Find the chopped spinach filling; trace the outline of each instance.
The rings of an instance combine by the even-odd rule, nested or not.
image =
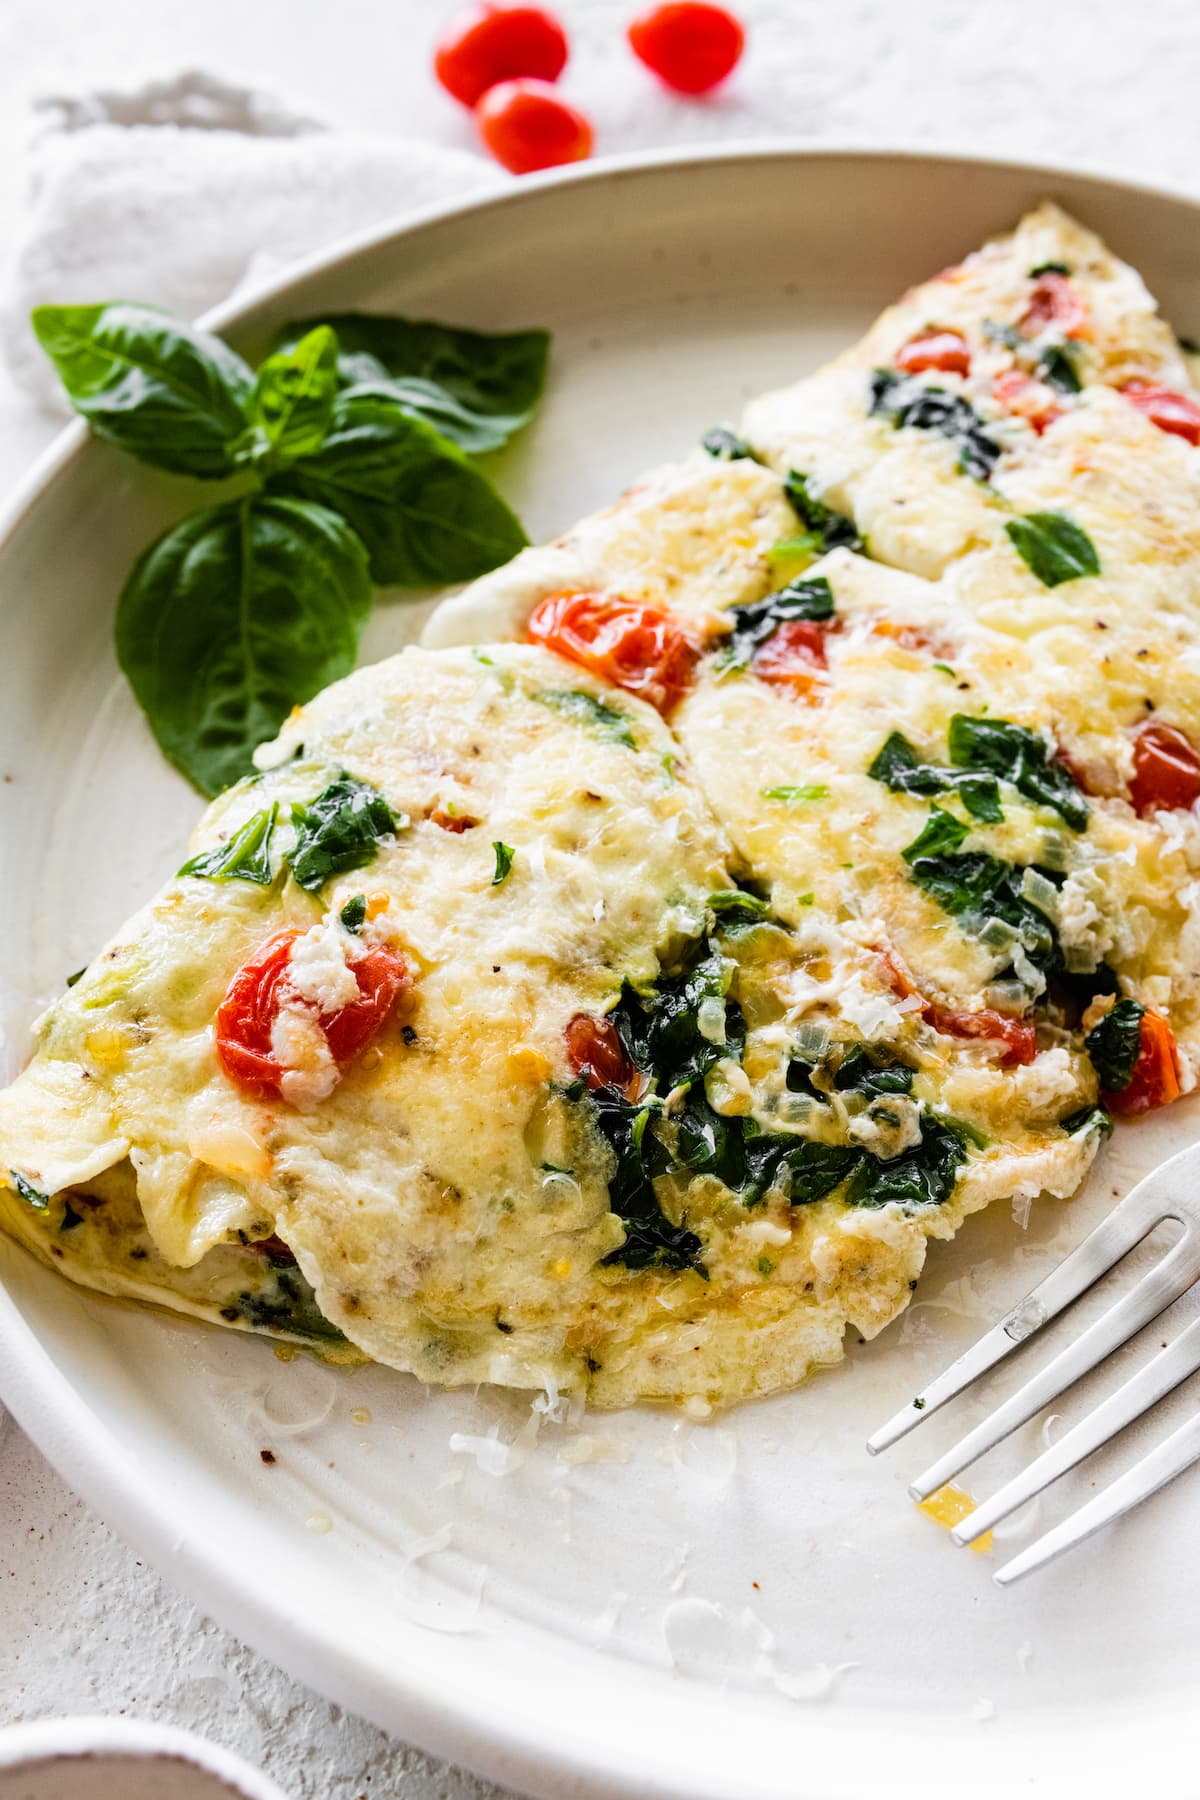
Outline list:
[[[294,802],[290,816],[297,833],[294,847],[284,855],[299,886],[316,894],[332,876],[369,865],[374,859],[382,841],[390,839],[408,823],[406,816],[395,814],[379,790],[342,772],[308,806]]]
[[[967,826],[936,806],[918,838],[901,853],[910,866],[910,880],[925,891],[968,932],[979,937],[994,920],[1010,928],[1030,961],[1045,976],[1062,972],[1066,968],[1058,935],[1052,920],[1021,892],[1025,869],[980,852],[957,853],[957,847],[967,835]],[[1062,873],[1030,865],[1052,885],[1062,885]]]
[[[718,426],[705,431],[701,440],[702,446],[709,455],[718,460],[757,460],[754,450],[745,439],[728,427]]]
[[[729,609],[727,616],[733,621],[733,633],[719,646],[718,657],[723,672],[748,667],[756,650],[771,637],[788,620],[822,623],[832,618],[835,611],[834,597],[828,580],[822,577],[796,579],[782,589],[759,600]]]
[[[9,1178],[18,1196],[35,1211],[45,1212],[49,1205],[49,1196],[38,1188],[17,1170],[9,1168]]]
[[[268,887],[274,880],[271,859],[271,840],[278,813],[278,803],[249,817],[228,840],[189,859],[178,871],[178,875],[225,881],[237,879]]]
[[[1097,1104],[1084,1106],[1063,1117],[1058,1123],[1060,1128],[1069,1135],[1076,1136],[1095,1130],[1105,1137],[1111,1136],[1114,1128],[1112,1117],[1103,1106]]]
[[[1003,817],[997,780],[991,774],[938,766],[922,762],[911,743],[899,731],[892,731],[866,772],[893,791],[920,797],[929,797],[949,791],[957,792],[971,816],[985,823],[1001,822]]]
[[[1129,1086],[1141,1051],[1141,1030],[1145,1009],[1134,999],[1124,998],[1117,1001],[1111,1009],[1085,1037],[1084,1046],[1095,1068],[1103,1090],[1112,1093],[1122,1092]]]
[[[330,1343],[345,1343],[346,1339],[340,1330],[326,1319],[317,1306],[313,1289],[298,1267],[285,1265],[270,1259],[271,1283],[259,1290],[247,1290],[233,1296],[221,1311],[221,1316],[231,1323],[242,1321],[258,1329],[288,1332],[299,1337]]]
[[[810,493],[807,476],[792,470],[785,479],[784,490],[786,497],[814,542],[813,548],[822,552],[841,547],[865,553],[866,546],[853,521],[825,504]]]
[[[948,738],[951,762],[961,769],[987,772],[1010,782],[1027,800],[1055,809],[1073,829],[1085,829],[1090,810],[1066,767],[1050,758],[1044,741],[1029,729],[1004,720],[957,714],[951,719]]]
[[[603,737],[631,749],[637,748],[628,715],[583,690],[569,689],[543,689],[534,694],[534,698],[562,716],[591,728]]]
[[[986,432],[982,420],[965,398],[938,387],[926,387],[893,371],[876,370],[871,380],[869,413],[886,417],[895,427],[928,431],[951,442],[958,450],[960,471],[987,482],[1002,452],[1002,446]]]

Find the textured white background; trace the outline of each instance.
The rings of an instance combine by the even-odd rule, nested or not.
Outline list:
[[[621,35],[629,0],[560,0],[574,46],[565,86],[594,116],[600,153],[665,143],[785,134],[814,143],[935,147],[1042,159],[1199,189],[1200,11],[1189,0],[872,0],[741,0],[751,46],[739,73],[717,100],[684,105],[659,92],[627,52]],[[458,1800],[500,1793],[457,1770],[431,1761],[316,1697],[225,1634],[159,1580],[66,1488],[17,1429],[0,1417],[0,1722],[71,1712],[131,1713],[198,1729],[265,1767],[294,1800]],[[0,0],[0,269],[23,203],[23,156],[36,95],[131,87],[193,67],[268,89],[335,126],[421,135],[470,148],[470,124],[427,75],[430,42],[454,6],[427,0],[172,0]],[[44,420],[13,407],[0,448],[0,490],[13,484],[49,433]]]

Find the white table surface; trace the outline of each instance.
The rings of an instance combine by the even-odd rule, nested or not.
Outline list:
[[[601,153],[657,144],[784,133],[812,143],[939,147],[1071,164],[1200,191],[1196,122],[1200,78],[1200,14],[1189,0],[1004,0],[740,0],[751,48],[736,78],[716,101],[685,105],[655,91],[622,43],[627,0],[560,0],[574,43],[566,88],[592,112]],[[73,1494],[10,1421],[0,1416],[0,1723],[71,1712],[124,1713],[200,1730],[264,1767],[294,1800],[468,1800],[501,1791],[422,1755],[316,1696],[223,1631],[164,1583]],[[24,198],[24,154],[35,96],[132,86],[194,67],[275,92],[294,106],[329,121],[471,147],[470,123],[428,76],[428,43],[456,7],[434,0],[202,0],[4,0],[0,8],[0,276]],[[41,415],[9,405],[0,446],[0,495],[16,481],[54,428]]]

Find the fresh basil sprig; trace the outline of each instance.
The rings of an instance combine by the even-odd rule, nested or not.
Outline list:
[[[549,336],[539,331],[492,335],[418,321],[350,314],[291,328],[256,372],[218,338],[151,306],[124,303],[37,308],[32,324],[76,408],[99,437],[154,466],[210,481],[239,476],[258,491],[194,513],[146,550],[127,581],[117,609],[118,658],[164,752],[205,795],[213,794],[248,772],[254,747],[274,735],[291,708],[351,669],[370,600],[368,572],[381,585],[426,586],[468,580],[511,558],[527,541],[519,522],[469,454],[495,449],[530,418],[543,388]]]
[[[249,496],[194,512],[157,541],[136,563],[117,604],[116,639],[117,656],[163,752],[205,794],[211,797],[246,774],[252,749],[274,735],[292,707],[350,671],[371,599],[366,553],[356,534],[333,512],[302,500]]]

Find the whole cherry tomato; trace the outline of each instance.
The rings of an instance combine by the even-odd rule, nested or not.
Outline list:
[[[474,108],[479,136],[492,155],[512,173],[523,174],[588,158],[593,146],[593,128],[584,114],[564,100],[549,82],[530,78],[506,80],[487,90]]]
[[[803,620],[785,620],[755,651],[752,662],[753,673],[772,685],[790,686],[802,692],[811,689],[827,666],[825,633],[819,624]]]
[[[553,14],[538,6],[484,2],[457,14],[435,47],[434,67],[438,80],[449,93],[467,107],[473,107],[489,88],[515,77],[532,77],[553,83],[568,60],[568,43],[563,27]]]
[[[272,1032],[279,1013],[291,1000],[286,982],[293,944],[302,933],[293,929],[275,934],[236,972],[216,1016],[216,1052],[224,1072],[240,1085],[258,1094],[279,1093],[286,1070],[272,1052]],[[375,948],[351,965],[359,990],[359,998],[332,1014],[321,1014],[310,1007],[335,1061],[343,1067],[352,1060],[384,1021],[409,978],[405,962],[384,948]]]
[[[627,35],[634,54],[668,86],[682,93],[699,94],[714,88],[731,73],[742,55],[746,33],[738,19],[723,7],[700,0],[671,0],[643,12],[630,24]]]
[[[590,1090],[613,1086],[631,1099],[638,1098],[646,1081],[629,1056],[617,1030],[610,1020],[577,1013],[567,1024],[564,1035],[569,1065],[576,1074],[585,1076]]]
[[[1191,397],[1176,391],[1135,380],[1126,383],[1121,392],[1147,419],[1162,431],[1182,437],[1192,445],[1200,444],[1200,405]]]
[[[528,637],[665,711],[674,705],[687,687],[697,652],[688,638],[669,613],[650,606],[588,592],[567,592],[549,596],[538,604],[529,620]]]
[[[1101,1096],[1112,1111],[1128,1116],[1141,1114],[1173,1102],[1180,1094],[1174,1034],[1168,1023],[1157,1013],[1146,1009],[1140,1023],[1140,1048],[1129,1083],[1119,1092],[1106,1092]]]
[[[911,339],[900,349],[895,359],[895,367],[903,373],[913,374],[931,370],[968,375],[970,368],[970,351],[966,340],[959,332],[934,328],[921,333]]]
[[[1161,720],[1152,720],[1141,726],[1135,735],[1133,749],[1134,772],[1130,784],[1130,796],[1136,812],[1142,816],[1159,809],[1190,808],[1200,796],[1200,761],[1190,741],[1183,732]]]

